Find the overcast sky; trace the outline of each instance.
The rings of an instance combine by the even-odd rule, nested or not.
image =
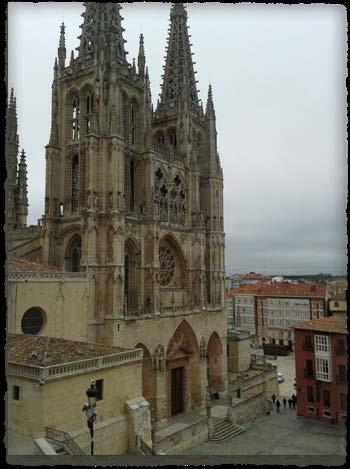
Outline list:
[[[339,5],[295,5],[223,4],[212,2],[187,5],[200,98],[206,103],[208,84],[212,83],[217,120],[218,146],[224,173],[224,199],[227,273],[247,271],[278,273],[322,273],[345,274],[347,268],[346,237],[347,159],[346,124],[346,9]],[[29,223],[36,224],[44,211],[45,146],[49,141],[51,108],[51,89],[54,59],[57,53],[60,24],[65,19],[67,59],[78,44],[83,3],[45,2],[40,3],[8,2],[8,85],[14,87],[17,101],[20,147],[26,150],[29,176]],[[146,55],[150,76],[154,105],[159,95],[171,3],[137,2],[122,5],[128,61],[137,56],[140,31],[144,34]]]

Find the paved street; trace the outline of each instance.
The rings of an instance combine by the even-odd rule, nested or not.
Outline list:
[[[274,365],[277,366],[277,371],[283,374],[284,378],[284,382],[279,384],[279,396],[287,398],[296,393],[294,386],[295,370],[295,357],[294,353],[290,353],[290,355],[286,356],[278,356],[277,360],[269,359],[268,355],[266,358],[267,360]]]
[[[274,409],[269,416],[264,415],[248,423],[241,425],[247,429],[244,433],[227,442],[220,443],[216,442],[205,442],[183,453],[187,455],[293,455],[297,456],[316,455],[345,455],[346,440],[342,433],[343,428],[318,421],[307,420],[296,416],[296,411],[288,408],[284,411],[283,406],[279,415]]]

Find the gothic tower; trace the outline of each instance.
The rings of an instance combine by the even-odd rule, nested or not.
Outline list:
[[[72,271],[87,271],[91,282],[89,293],[89,328],[91,340],[122,346],[138,346],[144,348],[143,391],[161,421],[176,413],[204,406],[207,387],[224,393],[226,388],[226,322],[224,308],[223,178],[217,151],[215,115],[211,87],[209,91],[206,113],[199,101],[188,31],[186,9],[182,3],[172,4],[169,34],[160,103],[153,113],[149,76],[146,61],[144,36],[140,36],[138,58],[130,64],[127,59],[119,4],[86,2],[79,47],[66,64],[65,25],[61,26],[58,52],[53,71],[51,132],[46,151],[45,213],[43,217],[42,261]],[[174,388],[183,390],[174,394]]]
[[[22,150],[20,161],[18,164],[19,139],[17,125],[17,120],[16,99],[12,88],[7,109],[6,122],[5,151],[7,178],[6,181],[6,205],[5,210],[6,214],[5,223],[8,231],[18,228],[25,227],[27,224],[28,206],[27,187],[27,169],[24,150]]]

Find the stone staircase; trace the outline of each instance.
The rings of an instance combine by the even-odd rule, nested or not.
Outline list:
[[[245,432],[245,428],[242,427],[236,424],[231,423],[228,419],[224,419],[214,425],[214,430],[212,436],[207,440],[210,441],[221,442],[225,442],[230,440],[240,434]]]

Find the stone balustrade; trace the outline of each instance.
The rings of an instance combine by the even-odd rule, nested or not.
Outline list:
[[[26,271],[21,272],[9,272],[7,275],[7,280],[11,282],[30,281],[75,281],[88,280],[88,276],[86,272],[56,272]]]
[[[89,371],[120,365],[131,362],[141,360],[143,356],[143,349],[135,349],[117,353],[115,354],[91,359],[87,359],[74,362],[44,367],[14,363],[8,363],[8,374],[11,375],[26,377],[42,383],[67,376],[85,373]]]
[[[25,227],[9,230],[9,237],[13,240],[18,240],[39,237],[41,233],[41,227],[36,225]]]

